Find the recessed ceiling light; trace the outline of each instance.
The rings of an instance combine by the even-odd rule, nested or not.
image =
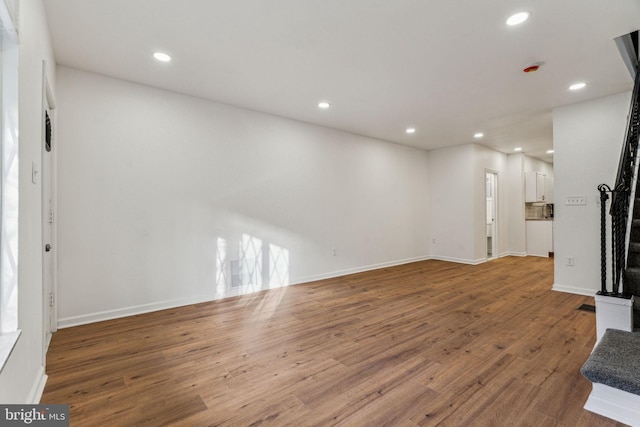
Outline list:
[[[522,151],[522,148],[521,147],[518,147],[514,148],[515,153],[516,152],[518,152]]]
[[[412,134],[416,132],[416,129],[414,128],[407,128],[406,131],[407,134]]]
[[[545,152],[548,154],[553,154],[554,152],[554,150],[552,149],[548,150]]]
[[[582,82],[578,82],[580,83],[571,84],[573,85],[569,86],[569,90],[573,90],[572,91],[583,89],[585,86],[586,88],[586,83]]]
[[[318,103],[318,107],[322,109],[327,109],[329,108],[331,104],[325,101]]]
[[[165,53],[161,52],[155,52],[153,55],[156,60],[163,62],[170,62],[172,58],[171,57],[171,56]]]
[[[476,133],[474,134],[474,138],[481,138],[485,135],[481,132]]]
[[[506,24],[510,26],[513,26],[518,25],[524,22],[530,17],[530,13],[525,11],[526,12],[520,12],[515,14],[511,16],[506,20]]]

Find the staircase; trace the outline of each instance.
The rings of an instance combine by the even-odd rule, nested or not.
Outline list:
[[[640,185],[636,182],[636,187],[629,239],[627,260],[627,264],[624,275],[624,292],[635,296],[636,301],[635,304],[633,317],[634,321],[634,329],[640,330]]]
[[[592,390],[584,408],[632,426],[640,426],[640,181],[638,176],[640,127],[640,76],[638,32],[635,32],[632,42],[635,59],[635,80],[624,143],[619,163],[616,181],[613,187],[603,184],[599,185],[601,217],[601,289],[596,296],[597,343],[592,353],[581,369],[582,374],[592,382]],[[606,208],[608,200],[611,200],[609,213]],[[611,227],[608,234],[607,225]]]

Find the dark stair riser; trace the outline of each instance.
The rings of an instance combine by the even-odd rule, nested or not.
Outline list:
[[[638,198],[636,197],[634,201],[633,216],[634,219],[640,219],[640,198]],[[640,186],[638,186],[638,189],[640,189]]]
[[[627,262],[627,268],[640,268],[640,253],[637,252],[633,252],[629,251]]]
[[[630,237],[630,242],[640,242],[640,219],[634,219],[632,222]]]
[[[627,268],[633,268],[640,267],[640,242],[633,242],[633,241],[629,243],[629,247],[627,263]]]
[[[635,295],[640,295],[640,268],[630,268],[628,267],[625,271],[625,292]]]

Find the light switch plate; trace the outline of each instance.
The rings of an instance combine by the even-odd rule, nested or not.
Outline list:
[[[570,206],[582,206],[586,205],[586,196],[567,196],[566,199],[565,205]]]

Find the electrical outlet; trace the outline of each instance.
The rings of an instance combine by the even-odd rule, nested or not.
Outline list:
[[[572,256],[570,256],[566,258],[566,265],[569,266],[574,266],[574,257]]]
[[[586,205],[586,196],[567,196],[566,198],[565,205],[570,206],[581,206]]]

